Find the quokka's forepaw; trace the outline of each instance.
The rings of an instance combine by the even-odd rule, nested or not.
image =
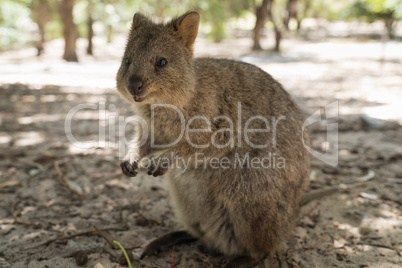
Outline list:
[[[124,174],[129,177],[134,177],[136,176],[138,172],[136,171],[138,167],[138,165],[137,161],[135,161],[132,163],[131,163],[127,160],[125,160],[121,162],[120,166],[122,170],[123,174]]]
[[[151,164],[148,169],[148,173],[146,174],[151,175],[153,175],[155,177],[164,175],[167,171],[168,169],[167,167],[157,166],[153,164]]]

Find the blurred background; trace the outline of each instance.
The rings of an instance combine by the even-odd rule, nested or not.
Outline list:
[[[66,47],[62,56],[66,61],[79,61],[77,54],[76,41],[82,38],[87,40],[86,53],[90,55],[97,55],[95,44],[98,38],[109,44],[114,42],[122,33],[126,33],[135,12],[140,12],[152,17],[157,21],[166,21],[189,10],[198,10],[202,15],[201,34],[214,42],[220,42],[225,39],[242,37],[246,36],[252,39],[252,50],[262,50],[261,39],[272,33],[275,41],[270,49],[278,53],[281,48],[281,40],[290,36],[313,40],[331,37],[356,38],[368,40],[400,39],[402,29],[398,25],[402,15],[402,0],[346,0],[334,1],[312,0],[244,0],[224,1],[210,0],[196,1],[192,0],[182,1],[154,0],[142,1],[132,0],[126,1],[116,0],[1,0],[0,27],[0,51],[28,46],[36,47],[38,55],[44,54],[47,43],[64,37]]]

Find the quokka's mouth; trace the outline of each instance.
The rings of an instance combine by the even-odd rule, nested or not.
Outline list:
[[[146,98],[144,97],[134,96],[133,98],[135,102],[141,102]]]

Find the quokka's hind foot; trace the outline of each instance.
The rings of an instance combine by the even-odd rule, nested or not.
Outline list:
[[[194,237],[185,231],[176,231],[164,235],[161,237],[154,240],[146,246],[141,256],[141,259],[145,257],[146,256],[156,253],[158,253],[165,249],[174,245],[185,243],[189,243],[198,239]]]
[[[256,266],[260,261],[262,259],[256,259],[246,256],[238,256],[240,257],[236,257],[228,262],[228,264],[224,267],[227,268],[252,268]]]

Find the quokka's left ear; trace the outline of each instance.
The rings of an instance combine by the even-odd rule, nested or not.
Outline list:
[[[145,16],[140,13],[135,13],[134,17],[133,18],[132,25],[132,29],[136,29],[137,28],[141,25],[145,23],[147,23],[151,21]]]

